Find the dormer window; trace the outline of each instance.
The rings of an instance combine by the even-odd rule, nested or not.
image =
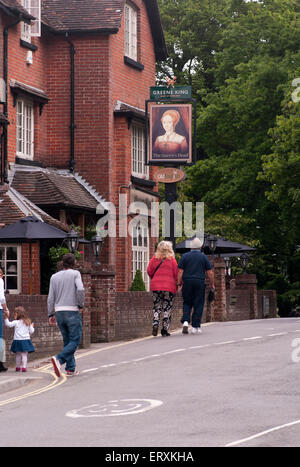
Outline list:
[[[31,42],[31,37],[41,37],[41,0],[22,0],[22,5],[32,16],[36,18],[31,25],[23,22],[22,24],[21,37],[22,40],[29,43]]]
[[[125,56],[126,56],[135,61],[137,61],[137,21],[138,15],[137,11],[134,7],[127,3],[125,5]]]

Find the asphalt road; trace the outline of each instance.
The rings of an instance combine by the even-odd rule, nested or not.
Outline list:
[[[300,413],[299,406],[300,384],[300,320],[296,318],[217,323],[204,326],[202,335],[182,335],[180,331],[172,333],[170,337],[151,337],[128,342],[93,345],[90,349],[78,353],[79,376],[67,379],[54,380],[51,367],[43,366],[33,376],[43,375],[45,390],[37,390],[25,386],[15,394],[5,393],[0,396],[0,446],[51,446],[152,447],[213,447],[238,446],[291,447],[300,445]]]

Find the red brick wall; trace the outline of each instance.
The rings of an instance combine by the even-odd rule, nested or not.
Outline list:
[[[48,324],[47,305],[47,296],[35,295],[37,296],[21,295],[15,296],[10,294],[7,298],[7,304],[11,313],[10,321],[13,319],[12,315],[13,311],[16,306],[23,306],[26,310],[35,327],[35,332],[32,336],[32,341],[35,348],[35,352],[33,355],[29,355],[29,359],[37,359],[54,355],[62,349],[62,340],[60,332],[57,327],[52,327]],[[13,365],[15,361],[15,356],[9,352],[14,333],[14,329],[9,329],[4,326],[4,338],[6,342],[7,358],[9,365]]]
[[[126,339],[149,336],[152,332],[153,312],[153,305],[152,294],[148,292],[116,292],[116,299],[115,326],[115,340],[119,340]],[[171,316],[171,331],[181,326],[180,322],[182,315],[182,300],[181,295],[177,294],[175,298]],[[162,324],[162,316],[161,320],[160,324]]]
[[[139,52],[138,61],[144,65],[144,70],[140,71],[124,63],[124,17],[118,34],[108,36],[98,35],[76,35],[71,37],[75,47],[75,159],[76,163],[75,170],[93,186],[105,199],[118,205],[118,197],[121,185],[130,184],[131,168],[131,133],[125,118],[114,118],[114,109],[117,99],[144,110],[145,100],[149,98],[149,87],[155,84],[155,55],[149,21],[143,0],[136,0],[135,4],[139,10]],[[70,161],[70,46],[64,37],[44,32],[41,38],[31,39],[38,48],[33,54],[33,65],[26,65],[26,57],[28,50],[20,46],[21,24],[9,30],[8,69],[8,76],[24,83],[42,89],[48,94],[50,101],[44,108],[42,116],[39,115],[39,107],[35,106],[35,160],[43,163],[43,165],[68,169]],[[128,290],[132,282],[131,267],[131,237],[125,239],[106,239],[101,259],[107,263],[117,267],[117,290]],[[9,90],[8,109],[10,124],[8,128],[8,162],[14,162],[16,153],[16,110],[13,106],[13,97]],[[31,291],[25,267],[23,293]],[[155,169],[151,167],[150,177],[152,179]],[[151,258],[155,242],[154,238],[150,254]],[[37,293],[36,284],[33,285],[33,293]],[[24,249],[24,259],[27,253]]]
[[[13,96],[10,90],[9,84],[11,79],[15,79],[25,84],[39,88],[47,93],[48,63],[49,42],[46,37],[40,38],[33,38],[32,43],[38,46],[38,50],[33,53],[33,64],[29,66],[26,62],[26,57],[29,49],[20,46],[21,30],[21,24],[20,24],[8,30],[8,117],[10,124],[8,127],[8,162],[15,162],[16,150],[16,107],[13,106]],[[36,159],[39,160],[45,157],[47,153],[47,133],[46,128],[47,122],[46,111],[40,117],[38,104],[36,105],[34,114],[35,120],[35,151]],[[13,19],[3,17],[4,24],[11,24]],[[1,42],[3,41],[1,33]]]
[[[35,243],[22,243],[22,253],[21,255],[22,259],[22,294],[40,294],[40,256],[39,242]]]

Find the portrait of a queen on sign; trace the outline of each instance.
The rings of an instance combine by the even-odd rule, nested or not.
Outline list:
[[[191,163],[192,159],[192,104],[172,104],[150,106],[150,133],[149,138],[150,142],[149,153],[149,161],[162,162]]]

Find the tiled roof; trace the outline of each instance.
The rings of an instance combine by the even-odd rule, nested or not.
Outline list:
[[[120,26],[124,4],[124,0],[42,0],[42,18],[49,27],[62,32],[73,31],[112,31],[117,32]]]
[[[8,188],[7,191],[0,191],[0,224],[9,225],[29,215],[33,215],[39,219],[51,225],[63,230],[68,231],[68,227],[56,219],[52,217],[40,209],[19,193],[15,190],[11,188]]]
[[[77,180],[73,174],[67,173],[58,173],[57,171],[49,169],[28,169],[20,168],[15,171],[11,185],[14,188],[36,205],[41,207],[50,205],[53,206],[57,205],[62,206],[79,208],[96,212],[96,209],[99,204],[99,200],[94,196]]]
[[[0,8],[1,8],[12,14],[16,16],[22,15],[22,19],[32,20],[34,17],[28,13],[28,11],[20,4],[18,0],[0,0]]]
[[[145,110],[141,109],[135,107],[125,103],[118,100],[117,101],[114,109],[114,113],[117,115],[125,115],[134,116],[143,119],[145,119]]]
[[[122,16],[124,11],[125,0],[42,0],[42,21],[54,31],[62,33],[71,32],[88,32],[117,33],[121,25]],[[167,59],[167,50],[157,0],[145,0],[146,7],[150,23],[155,51],[157,61]]]

